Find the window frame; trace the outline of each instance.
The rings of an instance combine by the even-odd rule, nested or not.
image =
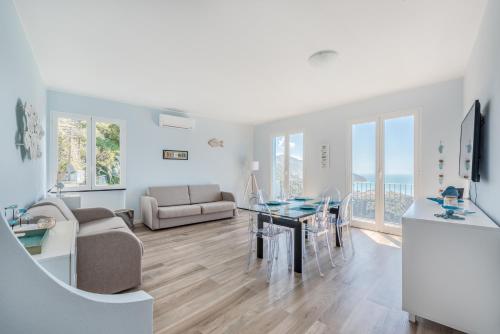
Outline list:
[[[55,111],[51,113],[50,146],[49,180],[51,185],[57,183],[58,158],[58,118],[68,118],[76,120],[82,120],[87,121],[87,128],[86,169],[86,184],[82,186],[72,187],[65,187],[61,192],[96,191],[101,191],[119,189],[124,189],[126,186],[126,121],[122,120],[74,113],[58,112]],[[120,128],[120,183],[115,185],[97,185],[96,168],[96,122],[112,123],[117,124]]]

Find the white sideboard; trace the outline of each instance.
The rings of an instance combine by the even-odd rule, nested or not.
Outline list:
[[[76,223],[72,221],[58,221],[56,225],[49,231],[43,244],[41,253],[33,256],[36,261],[49,272],[57,278],[65,283],[76,287],[76,228],[77,230]]]
[[[447,220],[435,217],[434,213],[442,213],[443,209],[437,204],[426,199],[419,199],[411,206],[402,219],[403,247],[402,245],[403,309],[409,313],[411,321],[415,321],[415,315],[459,330],[471,333],[500,333],[500,228],[470,201],[466,201],[463,207],[476,213],[468,215],[465,220]]]

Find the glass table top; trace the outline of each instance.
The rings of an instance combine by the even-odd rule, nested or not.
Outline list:
[[[267,201],[267,207],[262,204],[258,204],[251,207],[243,207],[243,208],[253,212],[268,213],[267,208],[270,210],[272,215],[279,216],[284,218],[296,220],[310,216],[315,214],[317,208],[321,203],[320,199],[316,198],[302,198],[298,199],[289,199],[285,201]],[[339,206],[340,202],[334,201],[330,201],[330,208],[334,208]]]

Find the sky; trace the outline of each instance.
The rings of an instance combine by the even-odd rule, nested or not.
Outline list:
[[[384,127],[385,175],[409,175],[413,174],[413,116],[408,116],[391,119],[384,120]],[[354,125],[352,130],[353,160],[353,173],[361,175],[375,175],[376,171],[376,122],[370,122]]]
[[[303,133],[298,133],[296,134],[290,134],[289,145],[290,156],[291,156],[299,160],[303,160]],[[284,154],[284,146],[285,136],[277,136],[276,139],[276,154],[281,155],[279,154]]]
[[[303,160],[303,135],[304,134],[301,133],[297,134],[291,134],[290,137],[290,154],[291,156],[296,158],[299,160]]]
[[[413,116],[402,117],[384,120],[384,131],[385,175],[412,175],[414,162],[413,159]],[[353,173],[361,175],[375,175],[376,171],[376,122],[369,122],[354,125],[352,133],[353,137],[352,143],[353,147]],[[300,160],[303,160],[303,133],[290,134],[290,155]],[[276,137],[276,154],[284,154],[284,136]]]

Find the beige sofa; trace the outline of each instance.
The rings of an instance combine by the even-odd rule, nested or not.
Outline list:
[[[141,197],[141,209],[144,224],[153,230],[221,219],[233,217],[237,214],[237,211],[234,194],[226,192],[221,192],[218,185],[184,185],[182,186],[170,186],[152,187],[148,188],[146,196]]]
[[[102,208],[90,208],[70,210],[60,198],[48,198],[32,205],[28,211],[31,216],[39,216],[54,217],[59,225],[65,221],[76,221],[78,226],[77,239],[77,287],[85,291],[110,294],[130,289],[139,286],[142,281],[142,271],[141,264],[143,252],[142,242],[131,232],[123,220],[108,209]]]

